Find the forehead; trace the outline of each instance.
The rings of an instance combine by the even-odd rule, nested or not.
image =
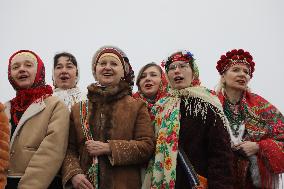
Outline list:
[[[142,72],[144,73],[151,72],[155,72],[160,73],[160,71],[158,67],[156,66],[151,66],[147,68]]]
[[[28,62],[26,61],[36,64],[37,62],[36,57],[32,54],[28,52],[22,52],[24,53],[20,53],[14,56],[11,61],[11,65],[16,64],[14,63],[19,63]]]
[[[187,62],[185,61],[175,61],[170,64],[182,64]]]
[[[58,64],[73,64],[74,65],[70,58],[66,56],[62,56],[58,58]]]
[[[235,64],[229,67],[229,69],[239,68],[242,69],[249,69],[249,66],[245,64],[241,63],[237,64]]]
[[[104,55],[103,55],[99,58],[98,62],[114,62],[118,63],[122,61],[119,60],[119,57],[114,54],[109,53]]]

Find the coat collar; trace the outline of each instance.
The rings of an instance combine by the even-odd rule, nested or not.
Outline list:
[[[45,109],[46,106],[44,101],[39,101],[41,102],[35,102],[30,105],[24,113],[19,121],[18,125],[17,125],[15,130],[13,134],[11,139],[10,146],[11,147],[13,143],[15,138],[18,134],[18,133],[23,126],[26,122],[27,121],[35,115]],[[11,115],[10,111],[11,109],[11,105],[10,101],[5,103],[5,112],[9,120],[10,129],[11,129],[11,125],[10,121],[11,119]]]
[[[101,86],[95,83],[88,86],[88,96],[87,94],[88,99],[92,102],[102,103],[106,103],[110,102],[115,101],[125,96],[130,94],[130,88],[128,83],[124,81],[120,81],[118,85],[114,86],[106,87]]]

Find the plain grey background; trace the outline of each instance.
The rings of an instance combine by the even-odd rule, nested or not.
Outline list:
[[[190,0],[146,0],[142,1],[128,0],[111,1],[87,0],[78,1],[72,0],[1,0],[0,7],[0,60],[1,64],[0,75],[0,101],[4,102],[14,97],[15,92],[8,82],[7,75],[8,60],[11,54],[20,49],[27,49],[35,51],[43,59],[46,69],[46,82],[52,85],[51,72],[54,54],[63,51],[71,52],[76,56],[79,63],[81,74],[79,85],[82,90],[86,91],[86,86],[94,81],[91,71],[91,59],[95,51],[102,45],[116,45],[126,52],[137,76],[139,70],[143,65],[152,61],[159,63],[168,55],[176,50],[188,49],[195,55],[200,71],[202,84],[212,90],[220,78],[215,68],[220,55],[234,48],[242,48],[251,52],[256,63],[256,70],[250,84],[252,91],[262,96],[284,112],[283,93],[282,87],[284,80],[284,65],[283,56],[284,52],[283,1],[279,0],[200,0],[196,1]]]
[[[80,66],[81,76],[79,87],[86,92],[86,86],[94,81],[91,70],[91,59],[95,51],[103,45],[116,45],[126,52],[137,76],[139,70],[144,64],[154,61],[159,63],[168,55],[177,50],[188,49],[195,55],[200,71],[202,84],[212,90],[219,80],[219,76],[215,68],[217,61],[222,54],[234,48],[241,48],[250,51],[256,63],[256,70],[250,84],[252,91],[262,96],[284,112],[283,94],[284,66],[283,56],[284,52],[284,10],[284,2],[280,0],[168,0],[145,0],[141,1],[131,0],[80,0],[1,0],[0,5],[0,60],[1,64],[0,73],[0,101],[4,102],[14,97],[15,92],[8,82],[7,75],[8,60],[12,53],[21,49],[27,49],[35,51],[44,61],[46,69],[46,82],[52,85],[51,74],[54,53],[66,51],[75,54]]]

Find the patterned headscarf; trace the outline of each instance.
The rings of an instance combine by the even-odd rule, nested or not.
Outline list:
[[[9,60],[8,73],[8,77],[9,81],[13,87],[16,91],[16,97],[11,100],[11,113],[14,123],[17,125],[22,115],[30,105],[38,100],[39,101],[44,99],[52,94],[52,87],[49,85],[45,85],[45,70],[44,65],[42,61],[38,55],[33,52],[29,50],[20,50],[15,53],[11,56]],[[33,61],[34,65],[37,67],[37,71],[35,79],[31,87],[27,89],[23,89],[19,87],[12,77],[11,72],[11,64],[14,58],[19,56],[23,56]]]
[[[112,54],[118,58],[122,64],[123,65],[124,73],[124,78],[121,79],[124,80],[128,83],[131,88],[131,90],[134,84],[134,71],[133,71],[128,58],[124,52],[119,48],[114,46],[102,46],[94,55],[92,61],[92,70],[94,78],[95,76],[95,69],[96,65],[101,57],[105,54],[107,53]]]
[[[192,69],[193,75],[193,79],[191,85],[192,86],[199,86],[201,83],[199,79],[199,71],[194,58],[193,56],[194,56],[190,51],[184,50],[182,51],[178,51],[170,55],[166,60],[162,61],[161,66],[164,67],[165,67],[166,73],[168,73],[169,65],[174,62],[177,61],[181,61],[188,62],[190,65]]]
[[[150,63],[146,65],[140,70],[136,83],[136,84],[138,88],[138,93],[137,91],[134,95],[133,93],[133,97],[137,99],[139,98],[145,101],[148,108],[149,113],[151,113],[151,112],[150,111],[154,104],[160,99],[166,96],[167,96],[169,88],[168,82],[166,78],[166,76],[164,72],[161,68],[159,69],[161,72],[161,80],[160,85],[157,92],[155,99],[150,100],[143,94],[139,85],[141,74],[148,68],[154,66],[158,67],[160,66],[154,63]],[[153,118],[155,117],[151,114],[150,114],[152,119]],[[146,66],[148,67],[146,68]],[[150,65],[148,66],[147,65]]]
[[[220,75],[221,75],[232,66],[238,64],[244,64],[248,66],[249,68],[249,74],[252,79],[255,63],[253,62],[253,58],[250,54],[249,52],[245,51],[242,49],[233,49],[232,51],[228,51],[226,54],[221,56],[219,61],[217,63],[216,69],[217,69]]]
[[[251,92],[245,91],[242,98],[240,102],[240,114],[243,114],[245,116],[244,123],[246,131],[243,140],[248,141],[257,142],[259,146],[259,150],[257,154],[257,164],[259,168],[262,184],[262,186],[267,186],[263,188],[272,188],[271,184],[273,184],[273,175],[280,174],[284,172],[284,129],[284,117],[280,111],[274,106],[269,102],[260,96]],[[225,94],[220,91],[218,94],[218,96],[226,112],[226,104],[227,98]],[[231,112],[227,112],[227,116],[230,121]]]

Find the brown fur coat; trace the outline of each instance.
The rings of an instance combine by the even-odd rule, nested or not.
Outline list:
[[[7,181],[7,173],[9,157],[9,140],[10,132],[9,128],[8,119],[4,112],[4,108],[3,104],[0,103],[0,189],[4,189],[5,186]]]
[[[98,141],[109,142],[111,150],[111,156],[102,155],[98,157],[99,163],[99,189],[141,189],[141,184],[140,169],[142,164],[149,160],[154,150],[154,134],[147,108],[142,100],[136,100],[129,95],[129,86],[124,82],[120,82],[118,86],[104,89],[93,84],[88,87],[89,111],[89,120],[90,128],[93,128],[94,134],[93,138]],[[84,144],[86,139],[83,134],[80,122],[80,107],[77,103],[72,109],[70,121],[70,129],[69,142],[66,157],[63,164],[63,182],[65,186],[69,183],[71,178],[77,174],[85,174],[91,163],[91,158],[87,152]]]

